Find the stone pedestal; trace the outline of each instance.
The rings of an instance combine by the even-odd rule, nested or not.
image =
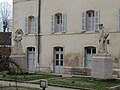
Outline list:
[[[14,55],[14,54],[10,56],[11,59],[19,65],[23,72],[27,72],[27,59],[25,54],[18,55]]]
[[[95,55],[93,56],[92,67],[91,74],[92,78],[101,79],[112,79],[112,57],[109,55]]]

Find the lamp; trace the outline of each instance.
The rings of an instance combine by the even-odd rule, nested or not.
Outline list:
[[[45,90],[45,88],[49,87],[48,86],[48,81],[45,79],[40,79],[40,87],[44,89],[43,90]]]

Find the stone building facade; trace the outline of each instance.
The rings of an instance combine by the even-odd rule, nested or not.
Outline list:
[[[40,58],[39,56],[40,61],[38,61],[38,9],[39,1],[37,0],[14,0],[13,3],[13,26],[12,37],[14,37],[16,29],[22,29],[24,33],[23,40],[22,39],[23,50],[27,58],[27,62],[28,72],[47,72],[61,74],[66,73],[70,73],[70,72],[72,68],[91,68],[92,56],[97,53],[99,47],[98,42],[99,44],[99,30],[98,26],[101,22],[105,27],[105,29],[109,31],[110,34],[108,40],[109,38],[108,47],[108,51],[111,55],[113,58],[113,68],[115,68],[120,69],[120,1],[118,0],[96,0],[73,0],[41,0],[41,4],[40,35]],[[12,40],[12,45],[14,45],[14,40]]]

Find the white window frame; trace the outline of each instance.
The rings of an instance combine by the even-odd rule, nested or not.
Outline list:
[[[25,29],[24,27],[24,33],[27,35],[33,35],[38,33],[38,17],[36,16],[37,17],[33,16],[28,16],[30,17],[25,17],[24,25]],[[30,22],[32,25],[31,29],[30,27]],[[30,18],[33,18],[31,23]],[[31,31],[28,30],[32,29],[31,30]]]
[[[94,14],[94,10],[90,10],[86,12],[86,30],[89,31],[94,31],[94,16],[95,18]],[[90,15],[89,16],[89,14],[90,14]]]
[[[50,23],[51,27],[51,33],[61,33],[66,32],[67,27],[66,29],[67,25],[66,22],[67,24],[67,14],[57,13],[53,15],[51,15],[51,25]],[[59,22],[62,24],[57,24],[58,19],[57,21],[57,15],[60,15]]]
[[[63,18],[62,13],[58,13],[56,14],[55,15],[55,32],[57,33],[58,32],[62,32],[62,28]]]
[[[81,32],[85,32],[88,31],[86,32],[92,31],[96,31],[94,32],[99,31],[98,24],[99,26],[100,20],[100,11],[98,10],[89,10],[85,12],[82,12],[81,15]],[[91,25],[92,29],[88,30],[87,27],[88,29],[87,24],[87,12],[89,12],[90,11],[94,12],[94,15],[92,20],[92,24]]]
[[[28,34],[34,34],[34,16],[29,16],[28,19]]]

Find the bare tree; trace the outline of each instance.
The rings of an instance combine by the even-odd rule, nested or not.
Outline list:
[[[1,4],[0,2],[0,18],[2,27],[1,25],[1,27],[3,31],[4,32],[9,31],[9,30],[11,26],[10,23],[11,25],[12,18],[11,20],[12,16],[12,9],[10,4],[6,2],[2,2]]]
[[[6,2],[1,2],[0,5],[0,31],[3,31],[1,32],[0,33],[0,45],[1,43],[0,49],[0,53],[1,51],[4,55],[5,52],[3,51],[7,51],[5,50],[9,48],[7,46],[8,44],[8,40],[10,39],[10,35],[7,34],[10,32],[8,32],[10,29],[12,25],[12,21],[11,23],[12,19],[11,20],[12,16],[12,9],[10,4]]]

